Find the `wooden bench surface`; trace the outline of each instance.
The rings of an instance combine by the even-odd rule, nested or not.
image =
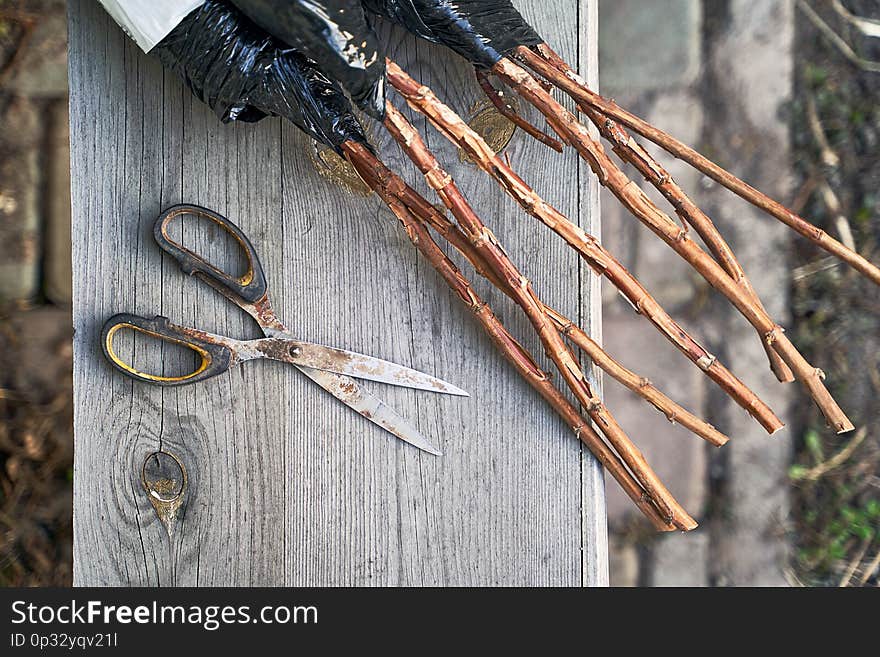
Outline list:
[[[602,470],[557,417],[500,356],[467,310],[416,252],[392,216],[376,199],[349,194],[316,172],[307,138],[276,118],[253,125],[223,125],[153,58],[140,52],[93,0],[70,2],[70,59],[75,353],[74,579],[79,585],[594,585],[608,581]],[[302,339],[349,348],[427,371],[466,388],[472,396],[460,399],[366,383],[432,437],[445,454],[434,458],[402,443],[353,413],[288,365],[250,362],[206,383],[182,388],[160,388],[129,381],[107,365],[97,338],[104,319],[117,312],[164,315],[176,322],[236,337],[258,337],[250,318],[198,281],[184,276],[153,242],[151,227],[161,209],[182,202],[204,205],[229,216],[252,239],[263,261],[276,311]],[[546,301],[600,336],[597,283],[572,251],[521,211],[423,121],[416,121],[466,193]],[[513,164],[546,198],[594,234],[599,230],[597,186],[572,152],[561,157],[519,132],[506,150]],[[391,55],[466,117],[482,97],[471,72],[457,56],[393,30]],[[566,57],[596,77],[596,9],[594,0],[520,2],[527,16]],[[185,504],[169,538],[139,483],[144,458],[158,448],[173,453],[186,465],[189,480]],[[539,342],[513,304],[475,275],[471,278],[509,328],[538,354]],[[424,191],[425,185],[393,143],[374,130],[382,157]],[[211,233],[193,227],[186,237],[209,251],[217,246]],[[171,368],[177,355],[163,354]]]

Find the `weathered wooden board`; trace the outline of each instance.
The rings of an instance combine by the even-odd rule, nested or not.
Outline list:
[[[81,585],[574,585],[606,583],[607,575],[603,484],[600,469],[544,403],[504,362],[470,316],[408,242],[391,216],[376,200],[349,195],[315,173],[306,138],[279,120],[225,127],[152,58],[140,52],[92,0],[70,2],[70,59],[73,201],[75,364],[75,583]],[[278,313],[303,339],[342,346],[410,365],[462,385],[473,395],[466,399],[371,386],[439,443],[445,455],[438,459],[408,447],[345,408],[293,369],[279,364],[252,362],[212,381],[186,388],[162,389],[131,382],[112,370],[100,355],[98,333],[103,320],[117,311],[165,315],[176,321],[233,336],[256,337],[256,330],[241,312],[161,256],[149,231],[160,210],[179,201],[200,204],[225,213],[250,236],[263,260]],[[562,243],[519,210],[433,130],[425,128],[430,142],[546,300],[599,333],[598,296],[592,276]],[[594,232],[598,231],[597,190],[574,155],[557,156],[519,133],[507,149],[512,161],[553,203]],[[456,56],[392,31],[393,56],[465,115],[481,96],[471,73]],[[591,0],[522,2],[527,15],[565,55],[596,76],[595,3]],[[190,481],[184,510],[169,539],[138,482],[145,456],[161,447],[185,463]],[[477,285],[512,330],[537,352],[538,343],[511,304],[479,279]],[[378,139],[383,156],[422,188],[422,182],[391,143]],[[186,238],[208,249],[213,245],[206,234],[193,229]]]

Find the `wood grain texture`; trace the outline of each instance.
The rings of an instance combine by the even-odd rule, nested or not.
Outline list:
[[[78,585],[597,585],[607,583],[604,493],[600,468],[552,412],[497,354],[474,320],[409,244],[389,212],[376,200],[347,195],[315,172],[306,138],[278,120],[225,127],[173,77],[135,47],[92,0],[71,0],[70,54],[75,354],[74,582]],[[179,201],[204,205],[227,215],[249,235],[264,262],[276,311],[301,338],[344,347],[403,363],[464,386],[472,397],[455,398],[367,384],[437,441],[445,456],[434,458],[405,445],[348,410],[289,366],[251,362],[205,384],[175,389],[154,388],[126,380],[102,360],[97,339],[102,321],[117,311],[166,315],[174,321],[237,337],[256,337],[256,329],[243,313],[161,256],[149,232],[160,210]],[[581,321],[597,336],[600,331],[597,284],[568,248],[520,210],[434,131],[419,121],[427,140],[547,302]],[[594,233],[598,230],[598,193],[574,153],[558,155],[518,132],[507,150],[514,165],[550,201]],[[392,56],[466,116],[482,95],[468,67],[458,57],[389,29]],[[527,16],[561,53],[596,78],[595,1],[549,0],[523,4]],[[143,458],[160,448],[176,454],[186,466],[189,482],[183,513],[169,539],[140,485]],[[539,345],[523,315],[483,280],[475,283],[506,323],[535,352]],[[424,184],[393,143],[383,137],[376,142],[384,158],[427,195]],[[185,239],[206,247],[206,235],[192,228]]]

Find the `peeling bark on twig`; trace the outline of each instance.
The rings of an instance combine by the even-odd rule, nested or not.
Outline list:
[[[484,69],[475,68],[475,75],[484,93],[497,109],[499,113],[535,139],[560,153],[563,151],[563,145],[557,140],[531,124],[518,114],[516,110],[505,98],[503,92],[495,88],[490,82]]]

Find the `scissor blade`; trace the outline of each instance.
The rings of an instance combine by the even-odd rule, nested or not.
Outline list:
[[[296,340],[287,334],[274,333],[273,338],[285,340],[287,348],[282,351],[284,359],[294,364],[381,383],[459,396],[470,396],[467,392],[452,384],[422,372],[381,359],[354,352]]]
[[[420,431],[381,400],[365,390],[351,378],[330,372],[306,367],[298,366],[303,373],[338,399],[367,419],[406,442],[422,450],[438,456],[442,454]]]

